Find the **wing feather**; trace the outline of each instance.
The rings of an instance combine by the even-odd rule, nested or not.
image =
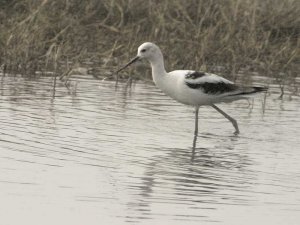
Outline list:
[[[226,79],[221,77],[214,74],[207,73],[194,71],[189,71],[185,76],[185,83],[189,88],[194,89],[201,89],[204,93],[209,94],[220,94],[232,92],[238,90],[238,86],[236,85],[232,82]]]

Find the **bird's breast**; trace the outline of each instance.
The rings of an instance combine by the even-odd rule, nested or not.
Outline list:
[[[164,93],[172,98],[177,101],[183,104],[195,106],[205,105],[209,105],[213,103],[211,97],[200,90],[194,89],[189,88],[185,83],[184,81],[184,77],[180,77],[171,75],[167,75],[166,77],[155,81],[155,83],[159,89],[161,89]]]

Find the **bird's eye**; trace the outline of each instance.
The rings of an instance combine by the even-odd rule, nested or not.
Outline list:
[[[142,49],[141,52],[144,52],[142,53],[146,52],[146,49]]]

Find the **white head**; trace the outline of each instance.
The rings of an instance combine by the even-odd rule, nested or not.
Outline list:
[[[137,56],[134,58],[128,63],[117,71],[117,73],[124,69],[133,63],[139,60],[145,59],[149,61],[152,64],[156,62],[160,62],[163,60],[163,56],[158,46],[153,43],[149,42],[146,42],[144,43],[138,47],[138,49]]]
[[[149,42],[146,42],[144,43],[138,47],[137,57],[139,57],[139,59],[146,59],[151,62],[155,61],[155,59],[162,57],[162,55],[161,51],[158,46],[153,43]]]

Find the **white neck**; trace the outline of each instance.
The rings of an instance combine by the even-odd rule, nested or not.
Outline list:
[[[167,73],[164,66],[164,62],[162,54],[160,54],[150,60],[149,59],[152,69],[152,77],[154,82],[157,86],[161,88],[161,86],[165,77],[166,77]]]

